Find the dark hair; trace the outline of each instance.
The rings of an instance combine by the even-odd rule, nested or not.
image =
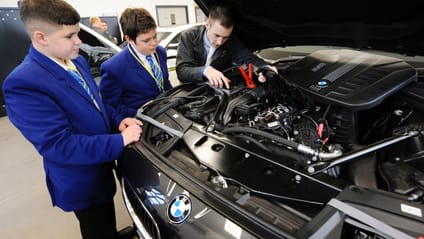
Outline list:
[[[80,22],[80,15],[70,4],[65,1],[61,0],[22,0],[18,2],[20,10],[20,18],[25,25],[28,21],[35,20],[40,20],[59,25],[74,25]]]
[[[232,27],[234,24],[234,19],[233,19],[231,10],[229,6],[222,4],[215,4],[210,10],[208,16],[208,18],[212,20],[212,21],[217,20],[218,20],[223,27],[228,28]]]
[[[146,9],[142,8],[127,8],[122,14],[120,18],[120,23],[123,34],[128,36],[130,39],[135,40],[139,33],[145,33],[151,30],[156,28],[157,26],[154,19],[151,15]]]

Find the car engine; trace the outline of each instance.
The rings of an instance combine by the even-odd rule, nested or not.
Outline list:
[[[419,70],[400,59],[352,50],[321,50],[294,61],[281,61],[276,63],[279,74],[259,68],[254,77],[254,87],[245,83],[243,69],[248,70],[248,66],[234,67],[224,72],[231,81],[231,89],[219,89],[206,84],[181,84],[155,100],[143,109],[144,114],[162,123],[143,131],[148,141],[166,155],[179,151],[205,167],[216,171],[215,179],[224,186],[234,183],[272,199],[322,205],[348,185],[354,185],[398,193],[413,201],[422,201],[424,193],[424,82]],[[257,82],[257,73],[262,70],[267,76],[267,81],[263,83]]]

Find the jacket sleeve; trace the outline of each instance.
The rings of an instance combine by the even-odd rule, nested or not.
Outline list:
[[[245,46],[239,39],[234,36],[231,37],[231,42],[229,48],[231,49],[232,53],[233,64],[240,65],[251,63],[257,68],[264,66],[268,64],[263,60],[257,56],[251,51],[247,48]]]
[[[100,71],[101,73],[101,80],[99,86],[103,102],[114,127],[115,130],[117,130],[120,123],[124,117],[122,113],[126,113],[130,111],[130,109],[121,103],[121,97],[123,93],[123,88],[122,83],[111,68],[113,64],[106,64],[106,62],[101,65]]]
[[[201,82],[205,80],[201,72],[203,68],[204,62],[202,62],[202,57],[197,55],[195,49],[199,50],[199,46],[196,46],[195,42],[196,36],[195,32],[192,28],[187,31],[184,31],[181,35],[180,41],[178,47],[176,61],[176,70],[178,78],[181,82]]]
[[[57,93],[50,90],[52,84],[39,84],[33,83],[31,76],[26,76],[32,80],[24,80],[21,78],[9,78],[4,86],[4,92],[9,119],[34,146],[37,150],[47,161],[51,161],[60,165],[96,165],[100,163],[111,162],[118,158],[124,147],[121,134],[110,134],[109,130],[104,124],[104,120],[99,112],[95,109],[91,109],[85,99],[78,100],[80,97],[67,93],[72,90],[60,91],[56,86]]]

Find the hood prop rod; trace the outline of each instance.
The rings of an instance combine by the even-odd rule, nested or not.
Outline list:
[[[358,158],[369,153],[374,152],[378,150],[389,146],[402,141],[416,136],[420,134],[420,130],[414,130],[406,133],[402,135],[393,136],[387,139],[382,140],[370,145],[370,146],[365,148],[358,151],[354,151],[344,156],[334,160],[328,163],[324,162],[320,162],[312,164],[307,167],[307,172],[312,175],[318,174],[323,172],[333,167],[347,162]]]

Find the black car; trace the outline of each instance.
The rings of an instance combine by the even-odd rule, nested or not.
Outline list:
[[[267,238],[424,238],[424,80],[423,76],[424,50],[424,15],[415,4],[385,2],[384,6],[364,5],[354,1],[333,5],[328,2],[246,1],[225,1],[236,10],[235,34],[252,50],[278,68],[279,74],[269,74],[266,82],[247,86],[237,65],[225,71],[232,83],[231,89],[218,89],[206,84],[181,84],[159,96],[150,104],[139,110],[137,116],[144,121],[142,140],[126,150],[118,165],[121,176],[124,201],[141,238]],[[195,1],[206,14],[215,1]]]

